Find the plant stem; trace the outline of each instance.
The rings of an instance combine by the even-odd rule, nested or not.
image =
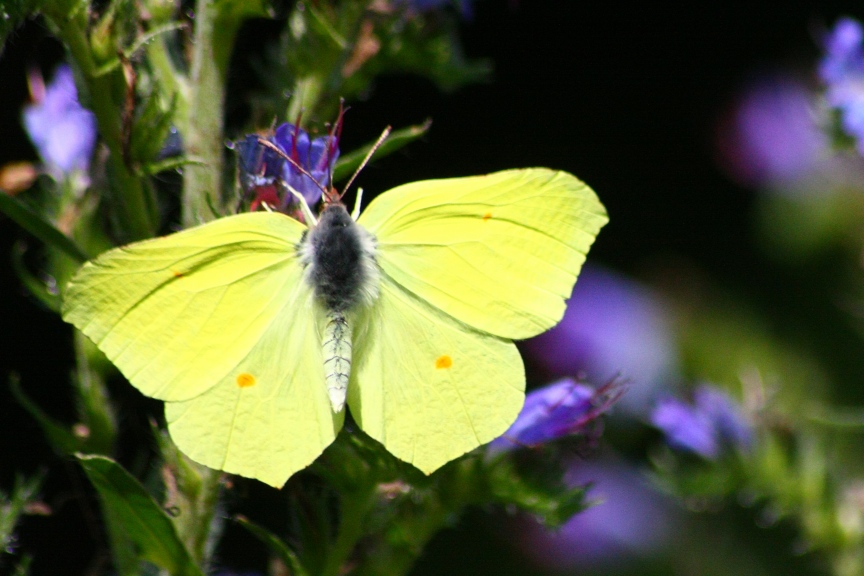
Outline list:
[[[202,164],[191,164],[184,168],[184,193],[182,218],[184,227],[190,227],[212,219],[217,215],[212,213],[211,205],[220,211],[222,202],[223,151],[224,130],[223,109],[225,97],[225,83],[230,56],[240,19],[220,16],[216,0],[196,0],[194,40],[190,81],[189,101],[181,131],[188,155],[200,159]]]
[[[122,108],[126,90],[126,81],[121,68],[100,75],[87,38],[87,10],[78,10],[70,14],[54,14],[46,7],[45,16],[55,27],[59,36],[67,45],[83,76],[89,98],[89,103],[96,117],[100,134],[110,152],[109,167],[112,178],[115,212],[123,240],[134,240],[152,237],[156,229],[153,211],[154,204],[143,179],[137,177],[123,159]]]
[[[365,489],[344,493],[341,503],[340,525],[337,537],[327,557],[321,576],[337,576],[342,573],[345,565],[360,538],[364,535],[364,522],[375,501],[375,490],[373,486]]]

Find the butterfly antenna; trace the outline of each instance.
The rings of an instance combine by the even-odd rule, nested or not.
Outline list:
[[[387,126],[377,140],[373,145],[344,188],[340,197],[346,193],[358,175],[370,160],[372,156],[384,142],[389,135],[392,129],[392,126]]]
[[[322,192],[325,196],[330,197],[331,193],[295,160],[288,155],[276,145],[269,141],[259,137],[258,143],[272,150],[295,167],[299,171],[310,179]]]

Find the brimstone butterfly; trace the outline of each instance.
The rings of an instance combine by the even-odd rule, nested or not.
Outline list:
[[[230,216],[174,234],[110,250],[83,266],[66,288],[62,316],[89,336],[143,394],[163,400],[170,434],[183,453],[207,466],[281,486],[294,473],[310,464],[335,438],[343,423],[345,402],[358,425],[394,455],[427,473],[502,434],[515,419],[524,401],[525,374],[521,358],[512,340],[534,336],[558,323],[589,248],[608,216],[593,191],[570,174],[540,168],[504,171],[484,176],[423,181],[400,186],[377,197],[355,221],[340,203],[328,204],[311,227],[278,212],[255,212]]]

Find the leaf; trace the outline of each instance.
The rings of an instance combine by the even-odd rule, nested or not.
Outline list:
[[[296,576],[308,576],[309,572],[304,568],[295,552],[283,541],[266,529],[252,522],[243,516],[237,515],[234,520],[248,530],[263,543],[268,546],[273,553],[290,569],[290,573]]]
[[[585,500],[586,490],[584,486],[569,487],[562,480],[564,470],[563,459],[551,456],[546,450],[524,450],[511,453],[497,461],[490,469],[488,478],[492,500],[505,504],[513,505],[540,518],[546,526],[553,528],[557,527],[568,521],[572,516],[588,507]]]
[[[427,133],[431,125],[431,118],[420,124],[411,126],[392,132],[376,151],[374,156],[375,160],[382,158],[398,150]],[[371,142],[339,158],[336,163],[333,176],[333,181],[339,181],[352,175],[362,163],[375,143]]]
[[[13,373],[10,377],[10,389],[14,397],[23,408],[36,420],[52,448],[60,454],[71,454],[80,449],[82,445],[82,440],[75,436],[68,427],[60,423],[49,416],[34,402],[27,397],[21,389],[19,377]]]
[[[4,213],[26,230],[42,241],[48,246],[62,251],[81,263],[89,259],[88,255],[70,239],[37,213],[20,201],[0,190],[0,212]]]
[[[37,299],[48,308],[53,311],[59,313],[61,302],[59,295],[52,292],[44,282],[39,279],[28,270],[23,260],[23,256],[26,251],[26,245],[22,242],[18,242],[13,246],[12,255],[12,267],[22,285]]]
[[[138,481],[113,460],[103,456],[76,454],[78,459],[98,493],[103,507],[103,511],[109,524],[124,531],[129,540],[134,543],[140,557],[166,570],[174,576],[202,576],[202,572],[193,562],[188,552],[178,537],[173,523],[166,513]]]

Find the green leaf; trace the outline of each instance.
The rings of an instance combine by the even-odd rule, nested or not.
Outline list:
[[[23,260],[23,256],[26,251],[26,245],[22,242],[18,242],[13,246],[12,255],[12,267],[22,285],[37,299],[45,305],[49,309],[59,314],[61,306],[61,301],[59,295],[51,291],[45,283],[39,279],[28,270]]]
[[[26,230],[50,247],[61,250],[79,262],[83,262],[89,259],[88,255],[71,240],[46,220],[22,202],[0,190],[0,211],[8,216]]]
[[[289,569],[291,574],[295,576],[308,576],[309,572],[304,568],[295,552],[282,540],[264,528],[252,522],[243,516],[237,515],[234,520],[249,531],[263,543],[269,547],[272,553],[276,555]]]
[[[177,95],[175,94],[167,104],[163,105],[159,95],[160,89],[156,85],[151,92],[146,95],[144,106],[140,111],[132,129],[131,142],[131,159],[137,165],[153,162],[158,156],[170,133],[177,104]]]
[[[264,18],[272,16],[268,3],[263,0],[216,0],[215,5],[219,20],[226,20],[241,21],[250,18]]]
[[[166,513],[138,481],[113,460],[103,456],[76,454],[78,459],[98,493],[106,519],[111,526],[123,531],[128,539],[134,544],[140,557],[166,570],[174,576],[202,576],[202,572],[193,562],[188,552],[178,537],[173,523]]]
[[[431,125],[431,118],[420,124],[411,126],[392,132],[375,152],[374,159],[380,159],[398,150],[427,133]],[[337,161],[334,168],[333,181],[339,181],[349,177],[358,169],[376,142],[371,142],[341,157]]]
[[[549,527],[558,527],[567,521],[574,515],[587,507],[585,500],[586,490],[584,486],[570,487],[562,481],[565,470],[564,459],[547,452],[552,448],[548,446],[538,451],[528,450],[513,451],[503,456],[490,467],[488,479],[492,500],[504,504],[513,505],[540,518]]]
[[[20,386],[20,380],[16,374],[11,374],[10,379],[10,389],[14,397],[23,408],[36,420],[52,448],[60,454],[71,454],[80,449],[83,443],[82,439],[75,436],[69,428],[49,416],[35,403],[24,394]]]

